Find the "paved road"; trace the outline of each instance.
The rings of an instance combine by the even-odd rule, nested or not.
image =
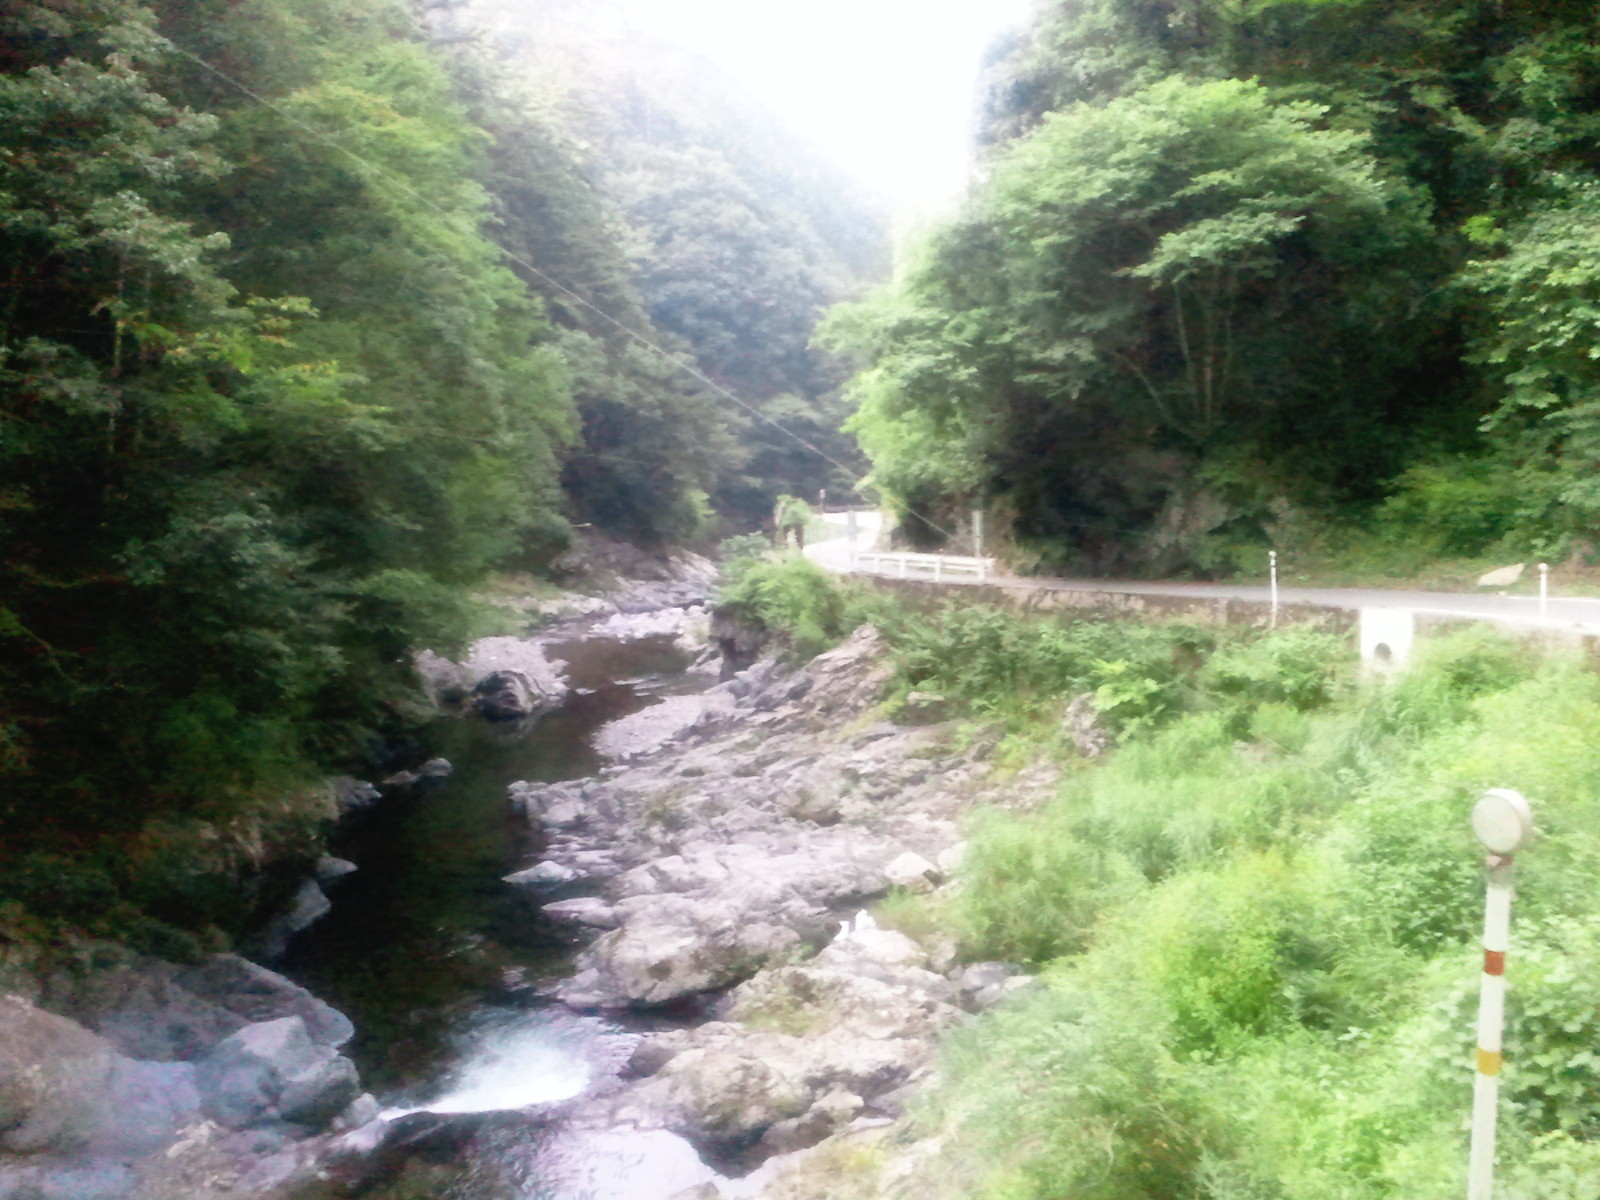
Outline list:
[[[1483,594],[1359,588],[1311,588],[1283,586],[1278,592],[1281,605],[1310,604],[1352,609],[1369,608],[1396,608],[1490,619],[1498,623],[1564,629],[1600,634],[1600,598],[1549,597],[1547,618],[1540,620],[1538,597],[1505,595],[1488,589]],[[989,583],[1061,590],[1090,591],[1211,598],[1231,598],[1270,602],[1268,586],[1073,579],[1036,577],[1022,578],[994,577]],[[806,554],[819,564],[841,573],[849,570],[849,542],[842,539],[807,546]],[[881,528],[881,513],[857,513],[858,535],[856,545],[863,549],[871,546]],[[843,526],[845,515],[828,513],[822,519]],[[976,579],[945,579],[951,586],[974,585]]]

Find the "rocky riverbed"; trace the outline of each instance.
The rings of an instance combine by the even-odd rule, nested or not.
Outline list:
[[[997,778],[980,738],[958,751],[936,696],[903,707],[899,724],[879,711],[891,675],[881,638],[869,627],[802,667],[764,657],[696,695],[673,695],[599,729],[593,745],[612,764],[585,778],[513,784],[509,796],[543,849],[504,881],[575,944],[570,969],[551,979],[507,978],[505,986],[531,1014],[567,1008],[607,1033],[564,1099],[504,1122],[471,1115],[381,1113],[341,1049],[353,1033],[348,1019],[281,975],[231,954],[183,966],[121,952],[0,1000],[0,1200],[211,1200],[225,1196],[285,1196],[329,1169],[346,1180],[382,1179],[419,1144],[436,1156],[442,1143],[463,1162],[510,1139],[555,1137],[573,1145],[647,1147],[653,1138],[685,1139],[716,1172],[690,1161],[688,1198],[827,1196],[828,1182],[811,1170],[839,1145],[892,1143],[906,1099],[930,1077],[939,1035],[1031,982],[1002,963],[959,964],[950,941],[919,942],[875,923],[867,908],[895,888],[921,892],[960,887],[962,815],[978,804],[1034,806],[1056,786],[1049,767]],[[547,630],[537,637],[491,639],[458,662],[424,655],[422,674],[441,702],[497,720],[526,720],[559,703],[570,685],[550,645],[582,633],[611,641],[672,638],[700,672],[727,671],[706,612],[710,565],[686,558],[596,598],[543,600]],[[374,786],[346,779],[335,788],[347,811],[447,776],[450,764],[432,760]],[[327,909],[320,887],[352,866],[330,858],[269,933],[279,941]],[[886,1157],[882,1192],[892,1196],[897,1157]],[[735,665],[750,658],[752,644],[740,636]]]
[[[957,964],[953,943],[925,945],[876,924],[864,908],[896,887],[921,892],[959,886],[962,814],[979,804],[1037,805],[1057,783],[1048,767],[996,779],[982,748],[957,753],[946,725],[894,725],[876,712],[890,673],[877,631],[864,626],[842,646],[797,668],[767,658],[707,692],[625,718],[601,739],[620,762],[594,778],[548,785],[513,785],[512,798],[546,834],[542,858],[512,878],[586,942],[568,976],[545,984],[548,994],[577,1009],[636,1009],[691,1004],[709,1008],[709,1021],[642,1038],[629,1061],[631,1080],[614,1093],[577,1106],[569,1120],[598,1128],[671,1129],[732,1171],[768,1164],[727,1194],[756,1195],[767,1185],[794,1195],[810,1148],[835,1137],[880,1136],[930,1071],[939,1033],[1031,982],[1003,964]]]

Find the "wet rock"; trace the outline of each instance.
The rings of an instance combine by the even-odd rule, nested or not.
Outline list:
[[[53,979],[44,998],[49,1007],[78,1021],[108,1039],[116,1050],[132,1058],[160,1061],[192,1060],[249,1023],[298,1015],[314,1040],[330,1046],[342,1046],[354,1033],[347,1017],[283,976],[236,955],[224,954],[187,967],[143,956],[130,956],[126,962],[79,979]]]
[[[416,773],[419,779],[439,779],[448,778],[453,772],[453,765],[449,760],[442,757],[436,757],[426,761],[417,769]]]
[[[316,880],[325,886],[358,870],[357,864],[348,860],[324,854],[317,861],[314,872]]]
[[[194,1066],[205,1114],[225,1127],[242,1129],[282,1121],[316,1129],[325,1126],[358,1097],[360,1084],[353,1064],[328,1046],[312,1039],[300,1017],[289,1017],[249,1025],[224,1040]]]
[[[0,1130],[0,1150],[13,1155],[72,1156],[76,1159],[136,1158],[166,1146],[199,1111],[194,1067],[185,1063],[138,1062],[116,1052],[109,1042],[69,1019],[41,1010],[15,996],[0,997]]]
[[[627,1062],[627,1067],[638,1076],[645,1078],[655,1075],[679,1052],[679,1047],[665,1041],[645,1038],[635,1047]]]
[[[471,693],[473,702],[479,713],[489,720],[504,721],[524,719],[552,706],[545,701],[545,696],[529,677],[519,672],[507,670],[494,672],[486,676],[474,686]]]

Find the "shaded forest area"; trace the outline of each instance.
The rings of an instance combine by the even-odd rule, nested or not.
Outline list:
[[[725,104],[714,76],[641,43],[611,78],[585,72],[585,47],[492,24],[493,13],[391,0],[48,0],[7,6],[0,32],[0,795],[0,872],[11,900],[76,921],[145,924],[157,947],[176,930],[247,921],[231,879],[311,837],[327,803],[317,778],[360,761],[379,735],[409,720],[409,649],[451,646],[469,626],[468,591],[492,570],[545,570],[581,523],[646,545],[688,542],[756,524],[778,494],[830,484],[829,466],[714,391],[743,391],[763,414],[839,444],[839,373],[807,348],[812,320],[874,267],[885,246],[882,219],[743,104]],[[553,2],[525,19],[558,23],[564,6]]]
[[[919,246],[891,286],[831,317],[828,342],[857,356],[855,429],[895,503],[947,525],[958,510],[980,505],[1043,568],[1212,576],[1260,569],[1267,546],[1399,574],[1441,557],[1499,554],[1589,561],[1596,547],[1600,296],[1600,48],[1592,4],[1481,0],[1052,0],[1027,34],[997,53],[987,76],[980,180],[962,213]]]

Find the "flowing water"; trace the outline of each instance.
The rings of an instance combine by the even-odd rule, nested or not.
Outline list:
[[[460,1114],[517,1110],[579,1095],[619,1071],[639,1034],[619,1024],[540,1002],[527,981],[562,971],[572,950],[536,907],[551,895],[504,883],[502,877],[537,860],[538,844],[522,816],[511,808],[505,788],[515,780],[554,781],[592,775],[602,764],[588,740],[602,724],[673,695],[698,690],[711,681],[683,674],[687,660],[668,640],[589,640],[551,645],[549,657],[565,660],[572,691],[563,707],[519,728],[465,717],[440,722],[432,751],[452,760],[451,777],[378,802],[343,830],[332,851],[357,863],[358,871],[329,887],[334,911],[294,940],[284,966],[287,973],[351,1017],[359,1031],[347,1050],[391,1118],[418,1111]],[[688,1145],[671,1134],[624,1131],[533,1135],[513,1121],[479,1136],[467,1175],[481,1177],[481,1189],[467,1181],[462,1200],[659,1200],[714,1176]]]

